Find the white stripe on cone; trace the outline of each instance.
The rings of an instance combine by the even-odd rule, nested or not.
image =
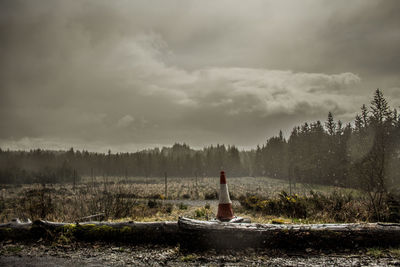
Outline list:
[[[219,203],[222,204],[232,203],[229,195],[228,188],[227,184],[220,184],[220,190]]]

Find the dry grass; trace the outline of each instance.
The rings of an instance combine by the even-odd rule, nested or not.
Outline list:
[[[23,185],[19,186],[0,185],[0,222],[6,222],[14,218],[29,219],[33,220],[38,218],[56,221],[76,221],[83,217],[100,213],[104,213],[103,220],[125,220],[144,221],[177,220],[179,216],[184,216],[202,219],[211,219],[217,210],[217,202],[208,199],[214,197],[219,187],[219,178],[190,178],[168,178],[168,193],[166,201],[164,178],[110,177],[97,177],[93,179],[86,177],[74,189],[72,184]],[[228,178],[229,188],[232,199],[237,199],[241,196],[250,195],[257,195],[270,198],[274,197],[283,190],[288,191],[289,187],[286,181],[264,178],[242,177],[244,178]],[[267,216],[248,211],[237,206],[238,202],[234,201],[236,215],[250,217],[254,222],[269,223],[277,217]],[[292,191],[304,196],[310,189],[327,194],[339,188],[323,186],[312,186],[298,183]],[[283,218],[286,222],[294,219]],[[338,190],[348,191],[346,188]]]

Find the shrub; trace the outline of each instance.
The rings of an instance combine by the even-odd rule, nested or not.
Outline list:
[[[306,218],[307,216],[307,200],[308,199],[299,197],[297,194],[291,195],[291,196],[286,193],[288,192],[282,191],[279,195],[279,199],[277,203],[274,203],[270,201],[266,203],[268,203],[268,208],[272,210],[273,210],[274,213],[282,213],[287,216],[293,218]]]
[[[387,221],[394,222],[400,222],[400,196],[398,195],[392,194],[388,194],[387,200],[386,200],[388,208]]]
[[[204,195],[205,200],[211,200],[218,199],[218,193],[215,191],[211,192],[206,192]]]
[[[155,194],[150,197],[151,198],[155,200],[156,199],[162,200],[165,199],[165,196],[161,194]]]
[[[158,201],[154,199],[150,199],[147,204],[148,208],[157,208],[155,207],[159,206],[159,202]]]
[[[52,200],[51,190],[47,188],[43,188],[39,189],[35,189],[24,191],[24,196],[20,200],[19,206],[22,210],[23,214],[27,212],[27,217],[33,220],[38,219],[45,219],[50,214],[54,212],[55,206]]]
[[[305,196],[301,197],[296,194],[290,196],[287,192],[283,191],[278,196],[278,198],[271,199],[267,199],[257,196],[241,196],[239,200],[242,206],[246,209],[264,213],[268,215],[283,216],[291,218],[305,218],[324,219],[347,222],[356,220],[357,219],[366,219],[359,205],[356,205],[356,203],[350,194],[340,194],[335,191],[331,195],[327,196],[311,191],[309,196]]]
[[[182,210],[187,210],[188,208],[188,206],[182,202],[179,204],[179,209]]]
[[[169,203],[167,205],[166,203],[165,210],[166,212],[170,214],[173,210],[173,205]]]
[[[212,214],[210,209],[206,209],[205,207],[201,207],[201,208],[196,209],[194,213],[195,213],[195,217],[198,218],[202,218],[208,220],[209,220],[209,219]]]

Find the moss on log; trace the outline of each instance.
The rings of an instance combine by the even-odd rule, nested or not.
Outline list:
[[[123,242],[135,244],[144,243],[149,243],[176,244],[178,241],[178,229],[177,222],[123,222],[119,223],[107,222],[62,223],[60,223],[38,220],[30,224],[12,223],[0,225],[0,240],[13,239],[13,240],[30,239],[36,239],[41,238],[49,240],[80,241],[96,241],[119,242]]]

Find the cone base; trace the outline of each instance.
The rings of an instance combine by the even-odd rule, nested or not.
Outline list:
[[[217,219],[221,221],[228,221],[234,218],[232,206],[232,203],[225,203],[221,204],[221,202],[218,206]]]

